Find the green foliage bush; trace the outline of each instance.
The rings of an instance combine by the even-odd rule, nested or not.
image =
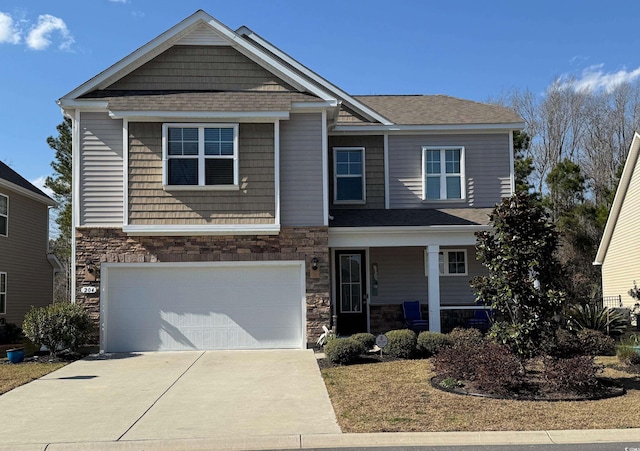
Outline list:
[[[640,355],[633,347],[625,345],[619,345],[617,348],[616,354],[619,360],[623,363],[629,365],[640,365]]]
[[[544,364],[543,375],[546,387],[551,390],[558,391],[580,393],[587,392],[593,389],[597,384],[597,375],[602,371],[603,366],[594,364],[594,356],[576,356],[568,358],[558,358],[548,357],[544,359]]]
[[[483,344],[484,340],[484,336],[480,330],[473,328],[454,328],[448,335],[449,340],[453,346],[457,346],[463,344],[467,344],[471,346]]]
[[[76,304],[61,302],[42,307],[33,307],[25,316],[23,324],[23,331],[26,337],[34,343],[40,345],[45,345],[54,357],[59,350],[68,348],[75,352],[87,342],[91,334],[93,327],[90,317],[82,307]]]
[[[7,323],[3,326],[0,326],[0,344],[11,344],[19,342],[22,336],[22,329],[13,323]]]
[[[365,351],[362,344],[350,338],[335,338],[328,341],[324,348],[325,357],[332,363],[343,365],[353,363],[357,357]]]
[[[407,359],[412,358],[415,354],[416,350],[417,338],[416,333],[408,329],[403,329],[399,330],[393,330],[386,333],[388,344],[382,351],[393,357]]]
[[[615,341],[613,338],[606,335],[601,332],[589,329],[584,329],[578,332],[577,337],[582,346],[583,352],[588,355],[599,356],[601,355],[612,356],[616,354],[616,346]]]
[[[594,330],[611,335],[620,335],[627,329],[627,321],[623,314],[616,309],[604,308],[591,304],[584,305],[574,305],[568,311],[568,319],[569,327],[577,331],[584,329],[589,329]]]
[[[355,341],[361,344],[365,352],[374,348],[375,342],[375,335],[368,333],[358,333],[351,336],[350,338]]]
[[[426,357],[430,357],[439,353],[444,348],[451,346],[451,339],[446,335],[438,332],[424,331],[417,336],[417,350],[420,356]]]

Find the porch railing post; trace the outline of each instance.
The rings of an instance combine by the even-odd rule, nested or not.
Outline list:
[[[429,244],[427,247],[428,273],[428,300],[429,322],[429,330],[437,332],[441,332],[440,303],[440,285],[439,262],[439,245]]]

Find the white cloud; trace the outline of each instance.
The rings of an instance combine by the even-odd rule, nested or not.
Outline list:
[[[20,31],[15,27],[13,18],[9,15],[0,11],[0,43],[4,43],[17,44],[21,41]]]
[[[624,68],[616,72],[612,72],[608,73],[604,71],[604,64],[600,64],[590,66],[584,69],[579,77],[566,75],[560,77],[560,87],[570,87],[577,91],[585,91],[589,92],[596,91],[601,91],[610,92],[618,86],[624,83],[632,83],[640,77],[640,67],[630,71],[628,71]]]
[[[124,4],[128,3],[128,0],[109,0],[110,2],[115,3],[120,3]]]
[[[46,194],[51,197],[53,197],[54,193],[51,189],[45,186],[46,176],[41,176],[29,182],[33,184],[33,185],[40,189]]]
[[[38,22],[30,31],[26,39],[26,42],[29,48],[36,50],[43,50],[49,47],[51,43],[50,37],[53,32],[59,32],[62,38],[62,41],[59,45],[59,49],[64,50],[70,50],[71,45],[75,42],[64,21],[57,17],[47,14],[38,16]]]

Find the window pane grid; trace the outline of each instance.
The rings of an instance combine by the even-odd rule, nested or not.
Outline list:
[[[344,312],[361,312],[362,308],[362,299],[361,290],[362,290],[360,273],[361,269],[360,255],[341,255],[340,258],[341,311]]]
[[[358,202],[364,200],[364,187],[363,150],[358,148],[357,150],[335,150],[335,197],[336,201],[347,201]]]
[[[423,147],[424,157],[424,172],[423,176],[424,184],[424,200],[432,200],[463,199],[463,194],[462,185],[463,181],[462,172],[462,148],[446,149],[448,148],[436,149],[430,149]]]

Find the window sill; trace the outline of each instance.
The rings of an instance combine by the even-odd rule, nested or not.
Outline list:
[[[422,199],[422,203],[464,203],[468,200],[463,198],[464,199]]]
[[[364,205],[366,204],[366,200],[350,201],[336,201],[334,200],[333,204],[336,205]]]
[[[163,185],[163,189],[166,191],[240,191],[240,185],[210,185],[206,186],[194,185]]]

